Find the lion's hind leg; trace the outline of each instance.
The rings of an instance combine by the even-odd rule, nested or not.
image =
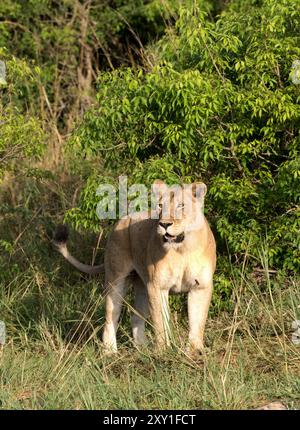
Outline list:
[[[128,276],[127,275],[123,276],[119,276],[116,278],[107,277],[105,283],[106,298],[105,302],[106,312],[105,323],[103,333],[103,342],[106,352],[117,352],[117,344],[116,337],[119,320],[120,315],[124,298],[128,289]]]
[[[134,305],[134,309],[131,321],[132,325],[132,330],[134,342],[137,346],[142,345],[146,343],[145,328],[145,323],[149,315],[149,309],[148,296],[147,289],[140,277],[136,273],[132,280],[135,298]]]

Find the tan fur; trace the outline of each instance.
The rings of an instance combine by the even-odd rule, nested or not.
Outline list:
[[[216,263],[216,250],[214,237],[207,221],[203,214],[195,227],[191,229],[195,216],[195,211],[203,202],[206,189],[205,184],[200,184],[203,192],[200,196],[193,196],[190,200],[191,204],[179,220],[175,217],[181,209],[176,205],[184,200],[182,194],[176,192],[170,201],[171,213],[166,219],[161,212],[158,219],[150,219],[150,213],[138,213],[119,220],[116,224],[111,234],[106,247],[104,264],[105,268],[106,312],[106,318],[103,335],[103,341],[107,350],[117,351],[116,333],[123,300],[129,284],[133,284],[135,295],[135,312],[132,318],[133,337],[136,344],[143,344],[145,340],[145,321],[150,313],[151,320],[154,328],[156,342],[159,348],[164,348],[169,342],[167,322],[169,318],[168,307],[168,295],[174,293],[188,293],[189,345],[192,350],[202,350],[204,345],[204,330],[211,298],[213,286],[213,275]],[[164,194],[169,189],[164,185],[161,200],[164,203]]]

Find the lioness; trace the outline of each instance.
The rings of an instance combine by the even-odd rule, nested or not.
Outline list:
[[[214,237],[202,210],[207,186],[202,183],[194,183],[189,188],[189,192],[179,186],[170,193],[170,188],[161,181],[155,181],[154,186],[159,189],[160,196],[156,212],[156,220],[150,212],[139,212],[127,216],[116,223],[106,246],[104,263],[106,299],[106,318],[103,335],[104,346],[107,350],[117,351],[116,333],[123,299],[129,284],[133,284],[135,294],[134,313],[132,318],[133,341],[138,345],[145,343],[145,321],[150,315],[154,329],[157,346],[161,349],[169,344],[168,329],[168,294],[174,293],[188,292],[189,349],[202,351],[204,344],[204,330],[213,288],[213,275],[216,263],[216,249]],[[64,228],[58,228],[55,237],[55,242],[62,255],[79,270],[92,274],[99,273],[103,270],[103,266],[89,266],[80,262],[70,255],[66,246],[66,233]]]

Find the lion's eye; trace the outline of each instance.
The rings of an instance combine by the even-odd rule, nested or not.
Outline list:
[[[180,203],[179,205],[178,203],[178,209],[183,209],[184,207],[184,203]]]

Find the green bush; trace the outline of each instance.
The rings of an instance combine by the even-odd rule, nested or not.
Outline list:
[[[27,100],[28,106],[32,109],[38,108],[45,121],[55,123],[56,129],[62,133],[69,133],[76,121],[89,105],[94,95],[94,80],[99,70],[112,69],[122,64],[134,64],[142,61],[142,46],[163,33],[166,21],[173,20],[182,0],[151,0],[94,0],[83,2],[79,0],[26,0],[1,0],[0,5],[0,47],[4,47],[17,58],[33,61],[40,66],[38,91],[33,92]]]
[[[32,163],[40,157],[44,148],[45,137],[41,121],[37,116],[28,111],[26,101],[29,92],[33,92],[37,84],[39,69],[26,62],[8,54],[5,49],[0,48],[0,59],[6,76],[0,84],[0,183],[5,172],[15,171],[19,175],[23,173],[28,161]]]
[[[121,69],[100,74],[98,82],[97,104],[89,111],[70,142],[71,149],[100,167],[92,172],[93,180],[88,182],[88,191],[83,191],[80,206],[71,219],[79,226],[96,228],[97,218],[86,213],[95,213],[97,174],[115,176],[128,173],[132,182],[139,181],[150,184],[155,177],[165,178],[170,182],[188,181],[202,178],[208,185],[206,210],[216,232],[220,255],[229,254],[239,261],[245,255],[251,257],[254,265],[260,264],[263,240],[268,237],[267,258],[271,266],[296,271],[300,268],[299,233],[300,160],[299,156],[300,86],[292,82],[290,75],[294,60],[300,59],[300,12],[298,0],[270,0],[245,2],[233,0],[217,20],[212,21],[201,6],[182,7],[177,22],[148,52],[149,57],[157,59],[150,70]],[[222,284],[228,289],[228,280]]]

